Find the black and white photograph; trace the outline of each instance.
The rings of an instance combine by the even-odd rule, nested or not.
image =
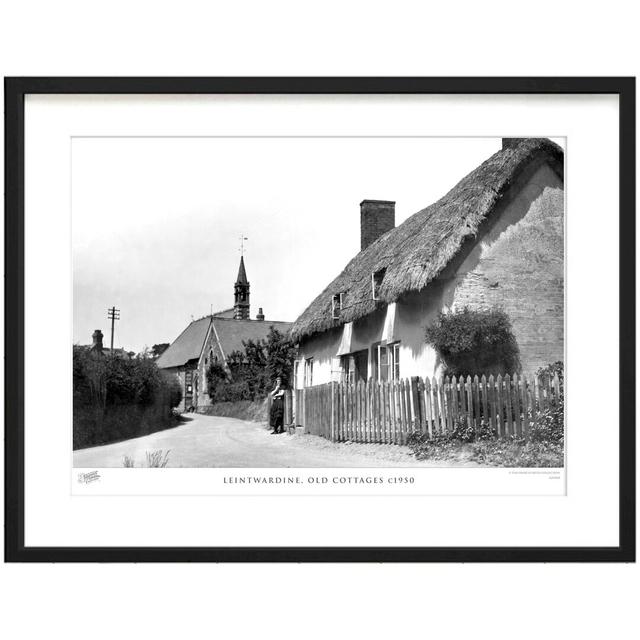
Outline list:
[[[629,198],[633,149],[629,145],[628,84],[622,80],[405,80],[227,79],[18,80],[8,83],[24,107],[8,111],[8,129],[15,131],[8,195],[11,302],[6,334],[15,337],[8,363],[7,388],[11,391],[8,469],[18,488],[10,542],[19,557],[104,558],[135,560],[409,561],[570,560],[588,547],[591,560],[628,558],[630,433],[623,427],[633,413],[629,351],[633,341],[622,319],[632,312],[633,299],[623,294],[633,252]],[[551,95],[559,85],[576,95]],[[43,369],[44,344],[48,361],[60,366]]]
[[[75,136],[71,141],[71,204],[73,291],[73,467],[80,469],[123,468],[331,468],[488,467],[557,469],[565,467],[565,139],[552,137],[297,136],[108,137]]]

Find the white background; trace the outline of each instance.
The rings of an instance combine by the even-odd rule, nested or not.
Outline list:
[[[29,546],[234,546],[615,546],[618,541],[618,445],[616,428],[602,439],[602,417],[585,401],[582,391],[592,389],[594,373],[608,371],[608,384],[617,389],[617,329],[618,289],[608,284],[617,281],[617,217],[612,214],[603,226],[602,213],[617,210],[618,105],[616,96],[194,96],[113,97],[29,95],[25,111],[25,315],[25,543]],[[567,247],[566,252],[566,395],[569,490],[562,496],[563,483],[548,476],[516,476],[500,470],[442,468],[413,470],[417,482],[411,491],[423,497],[385,496],[364,486],[348,489],[339,500],[301,498],[306,485],[285,501],[276,496],[294,491],[295,485],[257,490],[242,485],[219,489],[220,470],[176,470],[170,474],[181,496],[193,496],[210,486],[210,496],[178,498],[173,493],[148,497],[147,473],[104,472],[100,485],[90,485],[81,493],[105,492],[106,496],[70,496],[69,481],[78,477],[62,463],[70,455],[71,393],[70,327],[71,269],[70,136],[75,135],[234,135],[259,132],[265,135],[325,135],[566,136]],[[47,357],[56,363],[56,383],[42,385],[42,308],[58,308],[58,313],[48,319]],[[589,348],[595,331],[606,332],[612,349]],[[115,500],[107,494],[121,493],[117,476],[131,484],[129,499]],[[594,261],[591,247],[611,252],[612,260]],[[606,424],[617,424],[617,406],[609,407]],[[255,526],[270,519],[280,522],[279,528]],[[231,500],[216,494],[246,494],[244,500]],[[423,494],[459,494],[453,500]],[[593,156],[607,158],[606,164],[593,163]],[[593,305],[593,291],[599,291],[599,305]],[[527,500],[513,497],[528,492]],[[594,459],[601,468],[594,473]]]
[[[0,56],[4,75],[547,75],[637,75],[637,23],[628,2],[574,4],[543,1],[516,9],[512,2],[452,3],[327,2],[303,10],[301,2],[238,3],[137,3],[116,1],[92,6],[82,2],[14,3],[1,14]],[[63,566],[2,566],[2,623],[13,637],[111,638],[132,636],[166,638],[205,636],[277,638],[347,636],[459,638],[463,636],[501,638],[592,638],[630,636],[637,630],[638,566],[551,565],[359,566]]]

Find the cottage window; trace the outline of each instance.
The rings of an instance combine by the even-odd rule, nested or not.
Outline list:
[[[313,357],[305,359],[304,382],[305,387],[309,387],[313,385],[313,367],[314,361]]]
[[[332,319],[339,319],[343,307],[344,293],[333,294],[332,301]]]
[[[386,268],[384,268],[379,270],[372,273],[372,300],[380,300],[380,289],[386,272]]]
[[[385,381],[389,379],[389,372],[388,351],[386,346],[380,343],[376,343],[372,347],[373,376],[374,380],[381,381]]]
[[[356,383],[362,380],[366,381],[368,369],[368,351],[365,349],[341,357],[342,381],[351,384]]]
[[[373,379],[379,381],[396,380],[400,380],[400,342],[388,344],[376,343],[372,346]]]
[[[351,384],[353,380],[354,367],[352,366],[353,360],[352,356],[346,355],[341,357],[342,381]]]
[[[392,380],[400,380],[400,342],[396,342],[388,346],[389,366]]]

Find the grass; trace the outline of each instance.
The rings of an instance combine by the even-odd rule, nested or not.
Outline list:
[[[164,468],[167,466],[170,450],[167,450],[164,454],[162,449],[151,452],[147,452],[145,453],[147,465],[146,466],[150,468]]]
[[[424,460],[450,461],[458,464],[467,462],[496,467],[522,467],[555,468],[564,466],[564,412],[563,401],[554,406],[538,413],[536,420],[530,427],[527,438],[514,435],[499,437],[484,419],[478,429],[472,426],[464,418],[455,421],[452,431],[434,434],[432,438],[425,434],[412,434],[407,442],[417,459]]]
[[[145,455],[146,464],[144,466],[148,468],[164,468],[168,465],[170,449],[165,451],[161,449],[150,452],[146,450]],[[130,468],[135,467],[135,462],[132,457],[125,455],[123,458],[123,467]]]
[[[510,441],[497,440],[473,443],[470,454],[470,460],[485,465],[501,467],[528,467],[547,468],[564,466],[564,443],[516,440]]]
[[[471,462],[486,466],[501,467],[534,467],[547,468],[564,466],[564,442],[525,440],[521,438],[484,438],[476,441],[466,442],[459,440],[431,440],[421,437],[415,437],[408,443],[417,459],[424,460],[450,461],[454,463]]]

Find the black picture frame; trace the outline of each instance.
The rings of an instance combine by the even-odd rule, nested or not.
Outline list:
[[[172,77],[26,77],[5,79],[5,491],[5,561],[14,562],[635,562],[635,138],[635,77],[359,77],[228,77],[208,78]],[[619,544],[614,547],[184,547],[26,547],[24,537],[24,321],[24,102],[26,94],[229,94],[616,94],[619,99],[620,283],[619,498]]]

